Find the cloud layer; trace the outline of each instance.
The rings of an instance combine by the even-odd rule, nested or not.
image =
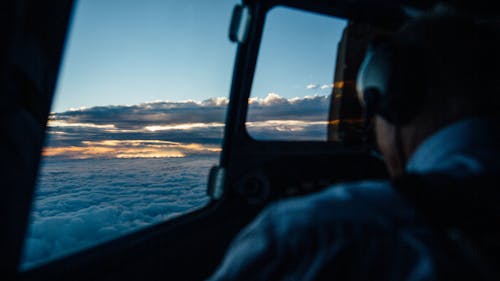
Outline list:
[[[330,100],[329,96],[318,96],[318,95],[287,99],[271,92],[265,99],[251,98],[250,102],[246,126],[250,135],[256,139],[265,140],[326,140]]]
[[[129,106],[109,106],[77,109],[51,115],[48,125],[49,136],[43,152],[44,157],[40,173],[22,267],[27,268],[119,236],[136,229],[160,222],[207,204],[206,185],[209,168],[218,162],[226,109],[228,100],[224,98],[215,98],[201,102],[192,101],[178,102],[155,102]],[[324,139],[326,135],[326,124],[329,99],[323,95],[289,99],[270,92],[265,98],[251,98],[246,126],[251,136],[258,139]]]
[[[86,108],[51,114],[48,122],[49,138],[44,152],[45,156],[68,158],[127,158],[183,157],[192,155],[216,153],[220,151],[225,118],[225,113],[228,102],[227,98],[215,98],[199,102],[194,101],[176,102],[156,102],[127,106],[105,106]],[[251,136],[258,139],[274,139],[299,140],[303,139],[322,140],[326,139],[326,130],[329,102],[328,96],[310,96],[288,99],[271,92],[264,98],[251,98],[247,122],[247,128]]]
[[[44,158],[31,217],[31,223],[26,242],[22,267],[27,268],[119,236],[131,231],[160,222],[202,206],[208,202],[206,187],[208,172],[211,166],[217,163],[217,156],[198,156],[186,158],[126,159],[105,159],[63,160],[55,158]]]

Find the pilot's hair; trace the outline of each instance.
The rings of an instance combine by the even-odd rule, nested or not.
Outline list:
[[[492,23],[482,22],[472,17],[438,10],[411,21],[394,35],[394,40],[400,43],[416,44],[428,53],[430,65],[426,74],[429,78],[427,102],[423,105],[423,109],[437,111],[447,109],[449,114],[468,115],[493,114],[499,110],[500,84],[500,37],[498,29]]]
[[[384,60],[389,60],[389,66],[384,66],[380,69],[389,69],[394,74],[387,75],[388,82],[381,88],[397,90],[386,95],[394,94],[403,96],[397,98],[409,108],[405,109],[396,100],[396,106],[389,110],[412,110],[416,106],[420,107],[415,114],[425,112],[441,115],[433,117],[447,123],[457,119],[472,116],[498,114],[500,102],[500,34],[497,27],[490,23],[481,21],[475,18],[461,14],[438,11],[434,11],[411,20],[399,30],[374,45],[375,53]],[[410,79],[398,85],[406,77]],[[420,86],[415,89],[415,83]],[[389,53],[380,55],[381,52]],[[408,120],[414,117],[410,116]]]

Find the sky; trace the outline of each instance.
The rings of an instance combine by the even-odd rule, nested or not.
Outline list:
[[[255,97],[264,97],[270,93],[275,93],[286,98],[303,97],[309,95],[329,95],[332,90],[337,51],[337,45],[341,38],[343,30],[346,24],[345,20],[304,12],[282,7],[276,7],[268,13],[261,43],[251,95]]]
[[[186,0],[181,1],[171,0],[118,1],[76,0],[52,110],[58,112],[76,108],[103,105],[129,105],[155,101],[179,101],[192,100],[201,101],[216,97],[228,97],[236,49],[236,44],[230,42],[227,35],[232,9],[238,1],[228,0],[214,0],[208,1]],[[264,38],[252,95],[263,98],[272,92],[288,98],[299,97],[320,92],[322,86],[331,85],[336,52],[336,46],[345,23],[337,19],[309,14],[279,7],[270,12]]]
[[[76,1],[56,94],[56,100],[52,110],[58,112],[73,108],[115,104],[135,104],[147,101],[162,100],[183,100],[190,99],[201,100],[215,96],[227,96],[236,46],[227,39],[228,27],[233,6],[236,1],[218,0],[211,1],[177,0],[114,1],[83,0]]]

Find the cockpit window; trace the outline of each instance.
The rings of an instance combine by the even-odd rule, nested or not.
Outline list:
[[[276,7],[269,12],[267,16],[249,103],[249,108],[246,125],[247,130],[250,136],[259,140],[305,140],[326,141],[328,137],[328,126],[335,126],[335,120],[329,122],[329,113],[335,80],[334,75],[337,58],[337,50],[344,29],[347,24],[347,20],[281,7]]]
[[[235,50],[235,46],[227,38],[227,30],[235,0],[197,1],[113,1],[88,0],[76,2],[55,98],[48,124],[47,135],[32,209],[30,226],[26,238],[22,268],[26,269],[185,213],[205,205],[208,201],[206,186],[209,169],[218,162]]]

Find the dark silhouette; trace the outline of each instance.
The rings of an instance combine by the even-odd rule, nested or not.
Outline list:
[[[359,95],[368,112],[374,113],[377,143],[393,180],[362,181],[334,185],[321,192],[304,197],[284,200],[268,207],[234,239],[221,265],[209,280],[315,280],[323,278],[330,280],[451,280],[467,277],[475,279],[496,280],[495,248],[497,235],[499,193],[495,189],[496,176],[500,171],[498,100],[499,90],[499,37],[496,30],[488,24],[459,14],[443,6],[437,6],[435,10],[409,22],[396,32],[370,46],[358,75],[358,86]]]

